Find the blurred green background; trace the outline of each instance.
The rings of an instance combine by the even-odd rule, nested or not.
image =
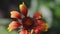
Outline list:
[[[38,11],[42,12],[43,17],[44,21],[45,19],[48,24],[49,28],[48,32],[43,32],[40,34],[60,34],[60,0],[0,0],[0,34],[20,34],[16,31],[10,32],[7,31],[8,24],[13,20],[10,18],[10,13],[8,13],[12,10],[18,10],[19,11],[18,7],[19,9],[18,5],[19,7],[19,3],[20,5],[23,1],[29,9],[29,11],[28,15],[29,15],[29,13],[31,17],[34,13],[34,12],[38,10]],[[31,12],[32,13],[30,13],[30,12]]]

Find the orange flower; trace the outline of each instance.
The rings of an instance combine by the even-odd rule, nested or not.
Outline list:
[[[41,20],[38,20],[42,18],[42,14],[38,12],[35,13],[33,17],[34,18],[32,18],[28,16],[27,17],[28,10],[25,4],[24,3],[19,6],[20,10],[20,13],[16,11],[11,11],[11,18],[14,18],[22,20],[21,21],[21,23],[16,21],[14,21],[10,23],[8,28],[9,32],[15,30],[21,26],[23,26],[23,30],[20,30],[22,31],[18,34],[31,34],[35,33],[36,34],[40,34],[38,33],[42,31],[43,32],[47,31],[48,27],[47,23],[45,21]]]

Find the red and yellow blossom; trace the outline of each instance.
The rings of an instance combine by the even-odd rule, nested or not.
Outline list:
[[[23,28],[19,34],[32,34],[35,33],[35,34],[39,34],[40,32],[44,32],[47,31],[48,28],[48,24],[44,21],[43,20],[38,20],[42,18],[42,14],[41,13],[37,12],[34,15],[33,17],[28,17],[27,14],[28,13],[28,9],[24,3],[24,1],[23,4],[19,5],[19,8],[20,8],[20,12],[17,11],[12,11],[10,13],[11,14],[11,18],[16,18],[16,19],[20,19],[22,22],[21,23],[16,21],[13,21],[9,24],[8,30],[9,30],[9,32],[18,29],[19,27],[23,26]],[[23,17],[24,16],[24,17]],[[22,18],[23,17],[23,18]]]

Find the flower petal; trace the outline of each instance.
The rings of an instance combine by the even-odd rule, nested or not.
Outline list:
[[[21,34],[30,34],[27,30],[23,29],[20,33]]]
[[[46,23],[42,23],[41,26],[41,31],[45,32],[48,31],[48,24]]]
[[[37,34],[41,33],[40,32],[40,26],[36,26],[36,27],[32,29],[34,29],[34,33]]]
[[[11,18],[20,18],[21,20],[21,16],[19,12],[15,11],[11,11],[10,14],[11,14]]]
[[[41,13],[37,12],[36,12],[33,17],[33,18],[38,19],[42,18],[42,17]]]
[[[24,3],[24,1],[20,6],[19,4],[20,12],[25,16],[27,16],[28,9]]]
[[[12,21],[9,25],[8,29],[9,31],[9,32],[18,28],[22,25],[16,21]]]
[[[39,30],[42,31],[47,31],[48,27],[47,23],[45,21],[41,20],[37,20],[36,24],[37,22],[37,28],[41,29]]]
[[[36,27],[33,28],[36,34],[40,34],[38,33],[42,31],[44,32],[47,31],[48,27],[47,29],[47,25],[46,22],[45,22],[41,20],[36,20]]]

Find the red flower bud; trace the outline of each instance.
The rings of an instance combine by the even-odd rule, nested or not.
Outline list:
[[[24,16],[27,16],[28,9],[24,3],[23,1],[23,4],[19,5],[20,11]]]
[[[11,13],[11,18],[20,18],[21,20],[21,16],[19,12],[17,11],[13,11],[9,12]]]
[[[21,24],[15,21],[14,21],[10,23],[8,28],[9,32],[18,28],[22,25]]]

